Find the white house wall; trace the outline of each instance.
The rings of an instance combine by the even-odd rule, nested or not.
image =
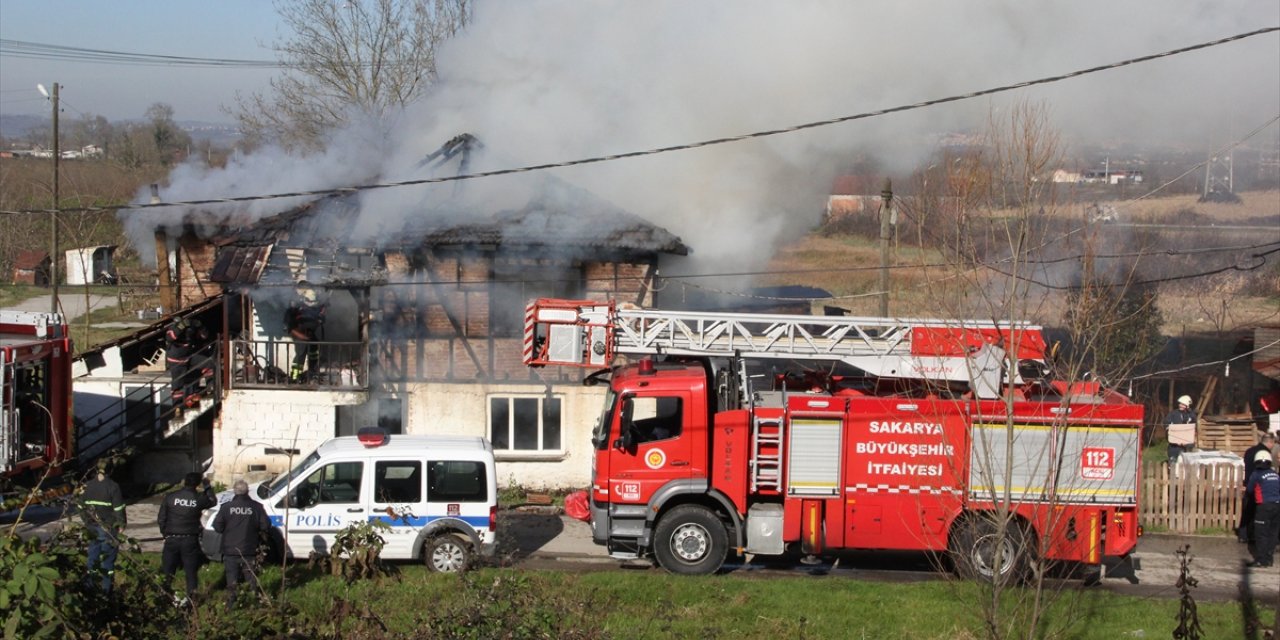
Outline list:
[[[229,392],[222,407],[220,426],[215,432],[213,472],[217,480],[228,483],[240,478],[255,480],[287,470],[290,459],[283,451],[294,450],[303,457],[336,432],[336,406],[363,404],[369,396],[364,393],[237,389]],[[561,398],[561,450],[552,452],[496,452],[498,484],[505,486],[516,484],[530,488],[570,488],[588,485],[593,455],[590,434],[604,399],[604,388],[564,385],[552,387],[552,393]],[[490,396],[539,396],[548,391],[543,385],[408,383],[399,395],[405,406],[405,433],[488,436],[488,409]],[[251,471],[257,465],[263,469]]]
[[[551,393],[562,398],[561,423],[561,450],[557,452],[530,452],[496,451],[498,482],[501,486],[518,485],[529,488],[568,488],[583,487],[589,484],[592,460],[591,431],[602,407],[605,391],[604,387],[585,387],[578,385],[560,385],[552,387]],[[406,400],[406,430],[410,433],[431,433],[468,435],[488,437],[488,409],[490,396],[537,396],[546,394],[547,389],[544,385],[419,383],[407,385],[410,392]]]

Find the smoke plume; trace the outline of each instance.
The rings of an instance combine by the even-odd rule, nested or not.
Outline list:
[[[234,159],[225,170],[209,171],[190,165],[175,170],[162,194],[167,201],[293,191],[425,177],[417,161],[460,132],[472,133],[485,144],[468,169],[480,171],[592,157],[747,133],[922,101],[1075,70],[1280,24],[1280,4],[1266,1],[1239,5],[1183,0],[1161,3],[858,2],[660,1],[643,2],[480,2],[472,25],[438,52],[439,80],[421,101],[392,122],[361,123],[337,134],[323,154],[296,158],[271,148]],[[980,130],[989,113],[1020,99],[1045,103],[1065,140],[1152,142],[1213,149],[1280,112],[1280,36],[1270,35],[1013,93],[741,142],[546,172],[680,235],[697,259],[688,268],[708,272],[758,267],[778,244],[810,229],[819,221],[832,179],[859,158],[875,158],[887,171],[907,172],[935,148],[938,134]],[[488,215],[524,204],[545,175],[526,174],[435,186],[376,190],[359,195],[360,230],[373,242],[400,229],[408,215]],[[262,216],[295,206],[306,198],[202,207],[205,214]],[[181,212],[128,213],[131,229],[146,243],[155,225],[178,220]]]

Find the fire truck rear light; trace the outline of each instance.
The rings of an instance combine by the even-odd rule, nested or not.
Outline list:
[[[386,431],[377,427],[364,427],[358,430],[357,437],[358,441],[365,447],[376,447],[385,444],[389,436]]]
[[[808,407],[813,408],[826,408],[830,406],[830,402],[823,400],[811,400],[807,402]]]

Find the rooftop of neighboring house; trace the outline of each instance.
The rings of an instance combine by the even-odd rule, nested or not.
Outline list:
[[[38,269],[48,258],[48,254],[46,251],[34,250],[21,250],[14,259],[14,268],[25,270]]]

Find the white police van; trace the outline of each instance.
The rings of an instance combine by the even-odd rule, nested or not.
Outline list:
[[[463,572],[477,555],[493,555],[496,541],[497,492],[492,445],[485,438],[429,435],[390,435],[378,428],[363,428],[357,436],[334,438],[322,444],[287,474],[250,486],[250,493],[264,505],[273,527],[275,552],[282,548],[288,557],[306,558],[314,551],[327,555],[339,530],[356,521],[383,521],[390,527],[381,556],[385,559],[424,560],[430,570],[438,572]],[[211,529],[216,512],[232,495],[230,491],[219,494],[219,506],[205,512],[202,545],[206,554],[218,560],[221,535]]]

